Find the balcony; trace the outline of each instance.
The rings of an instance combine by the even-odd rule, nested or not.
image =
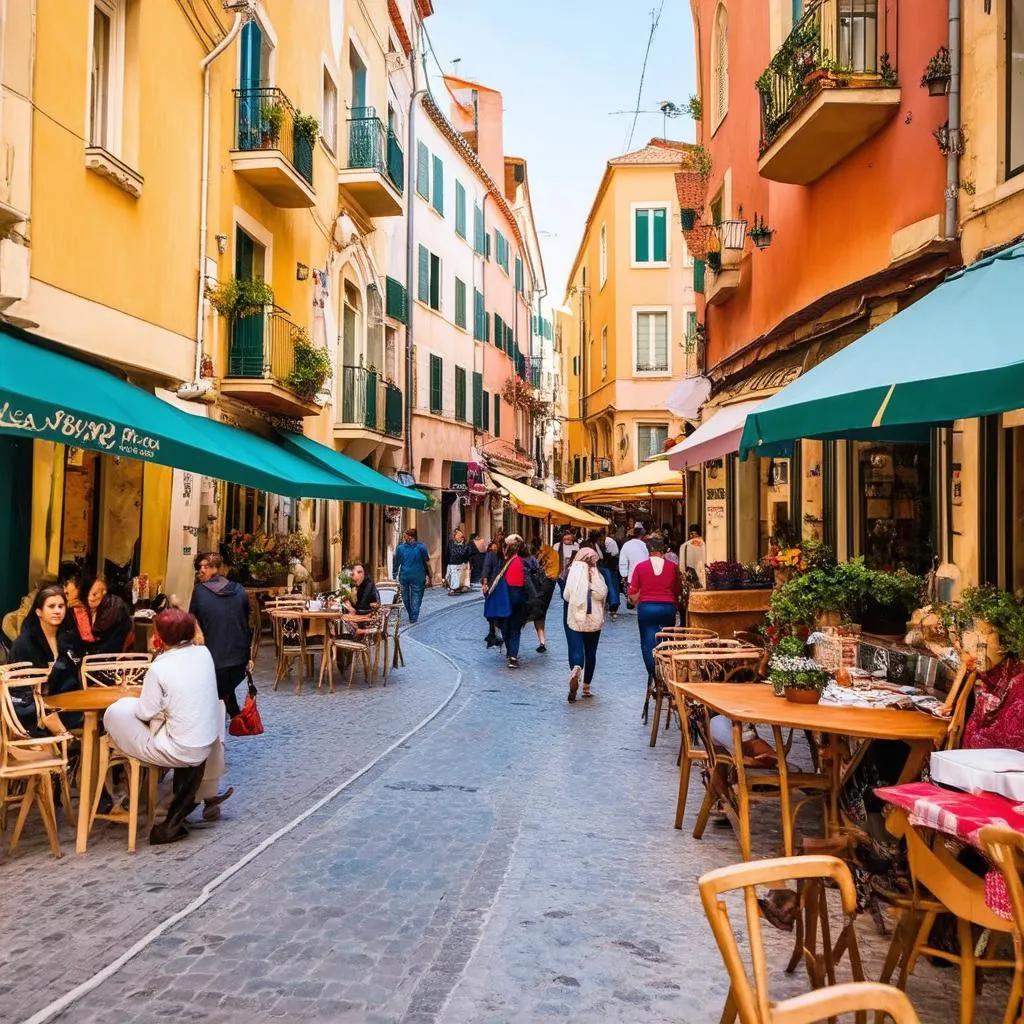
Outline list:
[[[370,217],[391,217],[401,215],[404,178],[404,155],[394,132],[383,124],[372,107],[352,108],[353,117],[348,121],[348,167],[339,171],[339,187],[360,205]]]
[[[342,387],[339,419],[335,426],[335,437],[344,440],[360,440],[372,442],[367,453],[382,442],[397,448],[401,443],[404,429],[402,392],[395,384],[385,381],[378,372],[359,366],[343,366],[342,371]]]
[[[306,333],[275,309],[264,312],[240,317],[231,323],[228,372],[221,384],[221,393],[244,401],[266,412],[287,417],[315,416],[320,412],[320,406],[311,398],[300,394],[288,383],[295,369],[295,349],[297,340]]]
[[[882,129],[898,110],[901,95],[892,59],[896,49],[898,3],[894,0],[813,0],[756,84],[760,96],[761,116],[758,169],[762,176],[776,182],[810,185]]]
[[[316,202],[313,185],[313,141],[296,126],[297,112],[283,92],[276,88],[234,89],[236,137],[231,157],[234,170],[274,205],[281,208],[312,208]]]

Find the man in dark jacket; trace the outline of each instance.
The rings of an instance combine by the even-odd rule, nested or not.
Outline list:
[[[240,711],[236,696],[237,686],[244,681],[251,656],[252,635],[250,621],[250,603],[248,595],[240,584],[229,580],[222,574],[223,560],[219,554],[209,553],[201,556],[198,569],[200,581],[193,591],[189,611],[197,619],[214,662],[219,697],[224,701],[230,718],[237,716]]]

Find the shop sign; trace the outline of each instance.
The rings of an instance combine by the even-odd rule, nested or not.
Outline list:
[[[34,434],[59,443],[88,448],[109,454],[141,459],[152,459],[160,449],[160,439],[139,432],[133,427],[118,424],[111,420],[101,420],[78,416],[66,410],[57,408],[29,409],[14,406],[8,401],[0,404],[0,429]]]
[[[761,369],[749,377],[725,388],[719,394],[721,401],[727,401],[742,395],[748,396],[763,392],[774,392],[782,389],[800,376],[803,368],[803,357],[797,362],[790,361]]]

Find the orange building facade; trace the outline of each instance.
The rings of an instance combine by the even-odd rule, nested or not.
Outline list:
[[[765,398],[927,292],[959,258],[955,224],[945,224],[946,161],[933,134],[949,116],[945,97],[932,97],[920,84],[922,70],[947,37],[946,6],[913,0],[776,0],[740,4],[738,0],[691,0],[701,98],[697,136],[710,163],[694,235],[685,232],[695,255],[708,248],[701,314],[712,395],[702,414],[705,423],[725,406]],[[856,440],[800,441],[774,458],[739,460],[734,454],[693,468],[688,478],[688,493],[699,495],[711,558],[750,561],[767,554],[771,544],[823,539],[843,558],[861,555],[879,567],[903,565],[925,570],[944,545],[944,532],[933,513],[946,471],[948,432],[936,431],[909,444],[867,444]]]

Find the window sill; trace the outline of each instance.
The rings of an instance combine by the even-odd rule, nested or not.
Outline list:
[[[140,174],[101,147],[90,147],[85,149],[85,165],[87,169],[106,179],[135,199],[141,198],[144,180]]]
[[[671,268],[671,261],[661,261],[635,262],[635,261],[631,263],[631,269],[667,269]]]
[[[633,377],[646,379],[651,378],[660,378],[671,377],[671,369],[659,370],[641,370],[634,368],[633,373]]]

